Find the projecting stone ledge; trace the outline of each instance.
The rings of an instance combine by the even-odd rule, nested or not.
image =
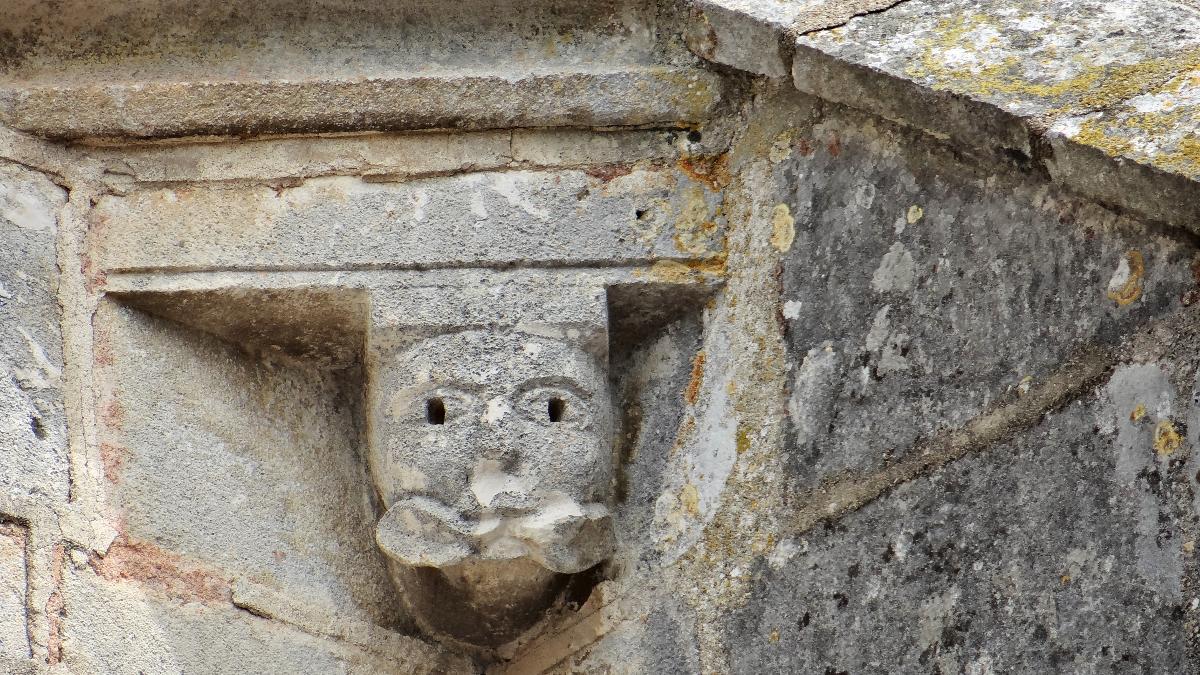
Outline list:
[[[909,0],[887,10],[858,16],[837,28],[798,36],[792,74],[799,90],[924,129],[959,146],[1005,153],[1043,168],[1056,181],[1090,197],[1200,232],[1200,41],[1200,13],[1194,5],[1156,0],[1123,1],[1007,0],[982,4],[965,0]]]
[[[54,140],[107,137],[158,138],[187,136],[446,128],[484,129],[493,128],[573,126],[687,126],[705,120],[722,97],[719,77],[700,69],[642,65],[628,69],[400,76],[347,80],[173,81],[99,84],[15,86],[0,89],[0,123]]]

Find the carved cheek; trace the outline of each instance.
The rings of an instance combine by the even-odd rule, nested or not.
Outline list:
[[[582,501],[592,501],[605,492],[608,484],[609,449],[608,443],[590,431],[543,429],[529,437],[531,443],[537,446],[528,453],[524,461],[527,471],[537,478],[537,487],[543,491],[560,491]]]

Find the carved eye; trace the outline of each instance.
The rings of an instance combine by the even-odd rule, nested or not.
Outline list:
[[[426,393],[412,402],[412,413],[416,419],[427,425],[441,426],[453,423],[457,420],[473,414],[477,405],[477,401],[471,394],[451,388],[439,387]]]
[[[589,409],[584,398],[578,394],[563,387],[544,386],[529,390],[519,396],[517,406],[521,415],[532,422],[551,425],[569,425],[581,428],[586,427],[589,422]]]
[[[436,425],[443,425],[445,422],[446,414],[445,401],[440,397],[433,397],[426,400],[426,423]]]
[[[561,422],[566,410],[566,401],[558,397],[552,397],[548,399],[547,411],[549,421],[553,423]]]

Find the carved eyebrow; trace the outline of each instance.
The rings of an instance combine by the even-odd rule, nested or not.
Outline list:
[[[582,399],[590,399],[595,393],[584,387],[575,380],[559,376],[546,376],[527,379],[514,390],[517,395],[523,394],[538,388],[553,388],[563,390]]]

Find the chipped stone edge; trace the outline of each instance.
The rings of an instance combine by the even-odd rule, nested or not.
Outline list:
[[[1086,198],[1200,235],[1200,182],[1146,164],[1110,155],[1049,130],[1046,121],[1034,116],[1018,116],[990,103],[950,91],[939,90],[906,78],[847,61],[800,42],[802,36],[840,27],[855,17],[887,11],[905,0],[851,0],[834,4],[832,8],[807,11],[802,6],[789,10],[788,18],[752,10],[733,0],[690,0],[689,45],[701,58],[753,74],[777,78],[775,54],[753,56],[763,43],[777,42],[797,90],[830,102],[856,108],[917,129],[972,154],[1014,162],[1024,169],[1043,172],[1051,181]]]

